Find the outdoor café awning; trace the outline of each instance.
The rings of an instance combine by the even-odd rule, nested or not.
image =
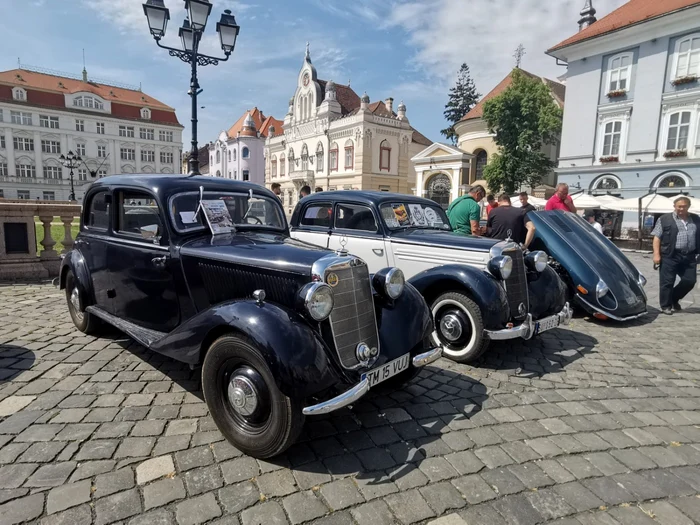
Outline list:
[[[577,209],[607,209],[607,206],[597,199],[596,197],[582,192],[571,196],[573,201],[573,202]]]
[[[530,195],[528,198],[528,203],[534,206],[539,209],[544,209],[547,201],[546,199],[535,197]],[[520,208],[521,204],[519,200],[519,194],[515,194],[517,195],[511,196],[511,204],[513,207]]]
[[[641,209],[643,213],[667,213],[673,211],[673,201],[667,197],[657,194],[646,195],[642,199],[642,205]],[[607,209],[630,212],[639,212],[639,198],[635,197],[621,200],[617,202],[606,205]]]

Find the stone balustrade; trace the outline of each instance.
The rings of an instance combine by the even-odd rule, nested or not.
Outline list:
[[[77,204],[37,202],[32,201],[16,202],[0,201],[0,279],[29,279],[57,277],[60,266],[60,255],[54,248],[59,241],[63,246],[61,254],[67,253],[73,247],[72,225],[79,222],[81,206]],[[52,237],[51,225],[60,221],[63,227],[63,238],[56,239]],[[41,253],[37,254],[37,235],[40,239]],[[37,228],[35,222],[37,216],[43,227]]]

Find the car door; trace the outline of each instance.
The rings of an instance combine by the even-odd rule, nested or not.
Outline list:
[[[111,269],[108,263],[108,248],[111,232],[112,193],[107,189],[89,195],[84,208],[84,214],[81,232],[75,241],[74,248],[83,256],[90,275],[96,306],[110,313],[115,313],[114,294],[111,278]]]
[[[348,203],[336,203],[333,215],[334,222],[328,245],[329,249],[338,249],[344,247],[349,253],[361,258],[368,264],[370,274],[388,266],[388,259],[385,247],[384,237],[376,217],[371,207],[365,205]]]
[[[308,203],[301,208],[299,215],[299,221],[298,226],[292,229],[290,233],[292,237],[322,247],[328,247],[329,237],[332,225],[332,218],[333,204],[330,202],[321,202],[316,201]]]
[[[112,269],[112,280],[115,291],[116,315],[143,327],[163,332],[169,332],[179,324],[180,312],[173,273],[176,269],[176,262],[171,260],[167,232],[165,228],[164,215],[153,196],[143,191],[123,189],[114,192],[115,209],[112,240],[109,246],[109,256]]]

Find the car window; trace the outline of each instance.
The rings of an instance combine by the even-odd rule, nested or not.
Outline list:
[[[120,233],[137,236],[143,239],[152,240],[159,238],[163,235],[163,227],[158,206],[154,199],[148,194],[144,192],[134,191],[120,191],[118,194],[118,216],[117,231]]]
[[[409,202],[398,202],[384,203],[380,208],[381,215],[387,227],[391,229],[406,228],[424,228],[446,230],[450,230],[449,221],[443,209],[438,205]]]
[[[86,218],[85,224],[88,228],[105,230],[109,228],[110,205],[110,197],[107,191],[103,191],[96,194],[92,197],[88,206],[88,212]]]
[[[316,203],[308,205],[303,211],[302,210],[300,224],[303,226],[309,226],[322,227],[330,229],[332,222],[332,207],[331,203]]]
[[[335,229],[346,229],[373,232],[377,232],[377,225],[373,214],[370,208],[366,206],[350,204],[338,204],[336,208]]]

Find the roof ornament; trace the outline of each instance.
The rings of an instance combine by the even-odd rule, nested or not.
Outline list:
[[[579,25],[579,31],[580,31],[588,27],[597,21],[595,8],[593,8],[592,4],[592,0],[586,0],[584,7],[580,12],[581,18],[578,23]]]
[[[306,46],[305,59],[307,62],[311,63],[310,50],[310,44],[307,40]]]

